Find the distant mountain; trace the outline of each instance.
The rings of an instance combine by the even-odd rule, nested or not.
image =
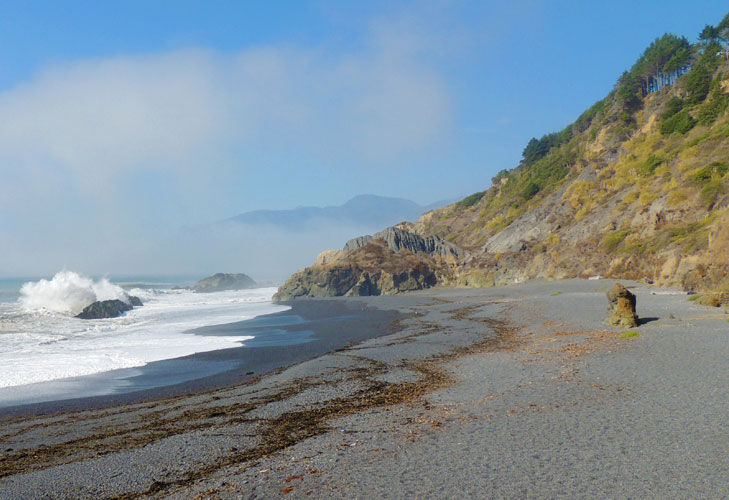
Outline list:
[[[339,206],[315,207],[302,207],[286,210],[258,210],[243,213],[226,220],[242,224],[257,226],[273,226],[292,231],[303,231],[310,227],[327,223],[363,227],[378,227],[394,224],[403,221],[415,221],[425,212],[449,204],[454,200],[445,201],[423,206],[407,199],[369,195],[359,195]]]

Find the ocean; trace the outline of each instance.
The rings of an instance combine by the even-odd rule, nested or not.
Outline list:
[[[285,310],[289,307],[273,304],[271,300],[276,288],[266,288],[201,294],[173,287],[192,283],[195,279],[142,276],[92,279],[67,270],[47,279],[0,279],[0,405],[5,398],[17,403],[25,388],[32,394],[34,385],[117,370],[143,366],[151,362],[176,358],[196,353],[242,346],[254,337],[235,335],[197,335],[189,331],[202,327],[231,323]],[[117,318],[97,320],[83,320],[73,317],[89,302],[114,298],[124,299],[129,295],[138,296],[144,304]]]

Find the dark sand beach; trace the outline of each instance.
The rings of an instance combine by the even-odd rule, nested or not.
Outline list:
[[[493,289],[438,289],[398,296],[302,302],[325,317],[334,309],[391,311],[372,324],[365,317],[330,327],[347,342],[326,344],[300,360],[259,365],[267,374],[250,378],[188,382],[176,393],[154,391],[137,400],[96,402],[72,411],[42,415],[5,415],[0,432],[0,499],[65,498],[244,498],[721,498],[729,495],[728,438],[724,421],[729,408],[729,328],[724,311],[694,304],[681,292],[628,283],[638,298],[639,336],[621,338],[623,331],[605,327],[606,291],[613,280],[574,280],[525,284]]]
[[[303,361],[372,337],[387,334],[400,314],[395,311],[374,308],[362,303],[320,300],[298,302],[289,310],[235,323],[206,327],[190,331],[191,334],[208,335],[253,336],[252,340],[246,341],[244,347],[198,353],[184,357],[150,363],[142,367],[111,371],[96,375],[66,379],[59,382],[35,384],[22,387],[26,400],[33,398],[53,400],[21,405],[0,404],[0,416],[29,414],[33,415],[55,413],[61,411],[97,408],[212,390],[237,384],[262,374]],[[54,390],[61,394],[68,393],[77,395],[72,399],[62,399]],[[94,392],[114,392],[94,398]]]

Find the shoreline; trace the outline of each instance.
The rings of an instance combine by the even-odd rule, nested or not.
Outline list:
[[[356,302],[320,299],[285,303],[290,309],[237,322],[202,327],[184,333],[200,335],[247,335],[256,336],[239,347],[209,351],[149,363],[143,366],[117,370],[19,387],[18,392],[36,389],[52,394],[55,387],[59,393],[75,391],[76,397],[46,396],[53,399],[0,406],[0,416],[42,415],[69,411],[86,410],[195,394],[248,382],[255,378],[374,336],[387,334],[391,326],[401,315],[389,310],[370,308]],[[366,322],[373,327],[365,330],[361,325]],[[113,391],[106,394],[92,394],[100,391]]]
[[[0,497],[15,498],[249,498],[471,498],[489,495],[500,498],[713,498],[727,496],[729,473],[721,467],[729,441],[724,431],[724,416],[729,409],[729,374],[723,368],[729,353],[726,313],[689,302],[682,292],[634,284],[639,315],[647,320],[636,329],[638,337],[622,339],[623,331],[605,326],[606,290],[615,280],[569,280],[484,289],[437,289],[406,295],[355,299],[372,307],[388,306],[407,316],[399,330],[279,370],[248,384],[140,404],[27,419],[4,419],[0,439]]]

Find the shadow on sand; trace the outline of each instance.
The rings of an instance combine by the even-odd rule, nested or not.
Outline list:
[[[644,317],[638,319],[638,326],[642,326],[648,323],[659,320],[661,318],[655,317]]]

